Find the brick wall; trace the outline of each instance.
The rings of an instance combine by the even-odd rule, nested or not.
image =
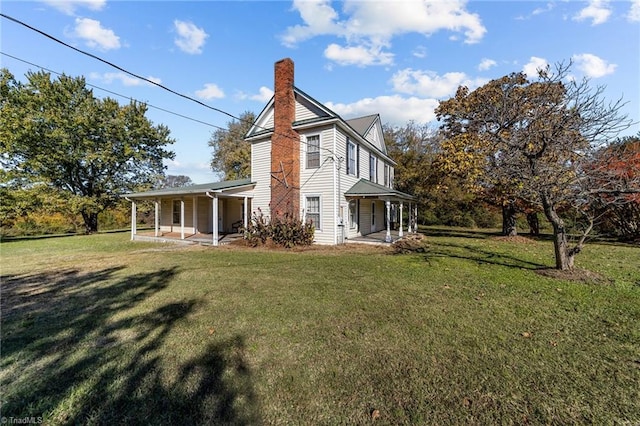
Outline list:
[[[300,145],[299,134],[292,128],[292,124],[295,120],[294,71],[294,64],[292,60],[287,58],[275,63],[274,84],[274,132],[271,145],[271,197],[270,210],[272,216],[288,213],[298,218],[300,214]]]

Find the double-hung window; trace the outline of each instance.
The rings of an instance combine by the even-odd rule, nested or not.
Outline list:
[[[316,230],[321,229],[320,214],[320,196],[306,196],[306,221],[313,223]]]
[[[173,200],[172,205],[172,222],[175,226],[175,224],[180,224],[181,222],[181,201],[179,200]]]
[[[389,170],[389,166],[388,164],[384,164],[384,186],[386,187],[390,187]]]
[[[346,171],[348,175],[357,175],[357,145],[350,140],[347,140],[347,161],[346,163],[347,169]]]
[[[369,180],[372,182],[377,183],[377,158],[372,154],[370,154],[369,163],[369,169],[370,175]]]
[[[307,136],[307,149],[306,168],[320,168],[320,135]]]
[[[357,223],[357,202],[355,201],[350,201],[349,204],[349,220],[350,228],[352,229],[356,229]]]

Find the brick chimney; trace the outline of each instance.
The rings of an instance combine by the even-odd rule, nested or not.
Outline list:
[[[299,134],[292,128],[292,124],[295,120],[294,69],[294,62],[287,57],[275,63],[274,84],[274,132],[271,145],[271,199],[270,210],[272,217],[289,213],[295,218],[300,218],[300,145]]]

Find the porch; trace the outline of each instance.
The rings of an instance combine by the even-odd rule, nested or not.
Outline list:
[[[391,230],[390,232],[391,242],[387,241],[387,230],[382,230],[380,231],[371,233],[363,236],[353,237],[345,240],[345,244],[359,244],[380,245],[387,246],[404,237],[399,235],[399,230]],[[405,232],[403,235],[407,235]]]
[[[131,202],[132,209],[131,240],[176,242],[210,244],[215,246],[228,243],[240,228],[247,226],[255,184],[248,179],[242,179],[176,188],[166,188],[158,190],[127,194],[124,197]],[[154,218],[154,232],[137,234],[137,202],[153,202]]]
[[[156,236],[155,232],[151,230],[150,231],[140,232],[133,236],[133,241],[141,241],[166,243],[187,244],[216,245],[213,237],[213,233],[197,233],[189,235],[185,235],[183,239],[180,232],[161,232]],[[243,233],[220,233],[217,240],[217,245],[226,245],[243,238]]]

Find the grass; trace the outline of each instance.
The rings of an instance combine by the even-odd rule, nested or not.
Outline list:
[[[585,424],[639,424],[640,414],[640,247],[590,244],[577,258],[578,265],[603,277],[598,282],[573,282],[540,275],[538,270],[554,265],[550,241],[502,241],[487,233],[432,228],[427,231],[427,252],[399,256],[377,247],[312,248],[302,251],[191,247],[129,242],[126,233],[2,243],[2,355],[0,362],[2,417],[43,417],[47,424],[173,424],[177,423],[218,424]]]

